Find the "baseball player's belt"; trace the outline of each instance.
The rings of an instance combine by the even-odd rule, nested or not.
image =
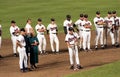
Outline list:
[[[104,28],[102,27],[96,27],[99,28]]]
[[[83,29],[80,29],[80,31],[83,31]]]
[[[53,33],[51,34],[55,34],[57,33]]]
[[[83,31],[90,32],[90,30],[89,30],[85,30]]]
[[[44,33],[39,33],[40,35],[44,35]]]

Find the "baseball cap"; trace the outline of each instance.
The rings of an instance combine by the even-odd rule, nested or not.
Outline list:
[[[111,11],[108,11],[108,14],[112,14]]]
[[[84,15],[82,14],[80,14],[80,17],[84,17]]]
[[[11,22],[12,23],[16,23],[13,19]]]
[[[51,21],[55,21],[55,19],[53,18],[51,18]]]
[[[112,14],[116,14],[116,13],[115,9],[113,12],[112,10]]]
[[[100,13],[100,11],[95,11],[97,12],[95,13],[99,15]]]
[[[86,18],[88,18],[88,15],[86,14],[83,16]]]
[[[19,30],[25,32],[25,30],[26,29],[22,28]]]
[[[71,15],[66,15],[66,18],[71,18]]]
[[[41,18],[37,18],[39,19],[37,20],[41,22],[43,20]]]
[[[74,29],[71,27],[68,28],[69,31],[73,31]]]

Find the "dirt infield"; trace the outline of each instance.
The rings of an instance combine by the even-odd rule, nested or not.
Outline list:
[[[4,58],[0,59],[0,77],[63,77],[65,75],[73,73],[78,72],[78,71],[74,71],[69,69],[69,57],[66,45],[64,42],[64,34],[59,34],[60,46],[61,54],[56,55],[54,54],[50,54],[41,56],[40,54],[39,59],[38,69],[37,69],[34,71],[29,72],[25,73],[21,73],[19,70],[19,66],[18,64],[19,58],[14,57],[10,54],[12,54],[12,49],[11,40],[9,39],[4,39],[3,42],[2,47],[0,51],[0,55],[1,53],[3,57],[4,55]],[[94,67],[99,66],[116,61],[120,60],[120,48],[111,48],[110,46],[106,49],[100,49],[96,51],[94,49],[94,52],[79,52],[79,55],[81,63],[84,68],[85,69],[79,70],[80,71],[82,71],[87,70]],[[92,38],[91,44],[93,49],[95,35],[93,31],[91,40]],[[50,50],[49,39],[47,35],[47,50],[49,50]],[[47,51],[49,52],[51,51]]]

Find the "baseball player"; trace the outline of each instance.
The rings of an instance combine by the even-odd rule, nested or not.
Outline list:
[[[115,46],[118,47],[119,47],[119,38],[120,26],[120,17],[117,17],[116,11],[112,11],[112,15],[114,20],[114,25],[115,33],[114,31],[115,37]]]
[[[12,43],[13,45],[13,50],[14,56],[18,57],[17,56],[16,49],[16,39],[19,34],[19,27],[17,26],[15,21],[13,20],[12,19],[11,24],[10,31]]]
[[[71,16],[70,15],[66,15],[66,19],[63,24],[64,28],[64,33],[67,34],[68,33],[68,29],[69,27],[73,27],[73,22],[72,24]]]
[[[59,53],[59,41],[57,35],[58,30],[57,25],[55,22],[55,19],[53,18],[51,18],[51,22],[47,27],[47,35],[49,31],[50,42],[52,51],[54,54],[55,52],[54,45],[54,41],[56,44],[56,53]]]
[[[65,41],[68,47],[69,54],[70,58],[70,62],[71,66],[70,69],[76,69],[75,66],[76,65],[77,65],[77,69],[81,69],[82,68],[79,61],[78,51],[77,42],[79,38],[78,34],[74,32],[73,33],[74,29],[71,27],[68,28],[68,33],[65,38]],[[73,55],[75,56],[75,62],[74,64]]]
[[[26,49],[25,49],[26,43],[24,38],[24,35],[25,35],[25,29],[23,28],[20,29],[20,35],[17,37],[17,45],[18,46],[17,49],[19,53],[19,65],[20,65],[20,70],[21,70],[21,72],[26,72],[27,71],[27,55],[26,55]],[[23,64],[24,64],[24,67],[23,67]],[[25,68],[24,68],[25,67]]]
[[[112,14],[109,10],[108,13],[107,17],[104,18],[104,20],[107,25],[106,24],[107,28],[107,35],[106,38],[107,37],[109,33],[111,38],[113,48],[115,45],[114,32],[114,20],[112,16]],[[105,38],[104,42],[105,48],[107,45],[107,39]]]
[[[37,33],[37,37],[39,42],[39,47],[38,45],[39,49],[39,50],[41,53],[42,55],[42,53],[45,54],[46,46],[46,39],[44,35],[44,33],[46,30],[45,26],[42,24],[42,19],[39,18],[38,21],[38,23],[35,27]]]
[[[31,32],[32,34],[33,29],[31,25],[32,22],[30,18],[29,20],[28,18],[27,23],[25,27],[26,32],[29,37]]]
[[[104,20],[101,16],[100,18],[100,11],[97,11],[96,14],[96,16],[93,21],[94,21],[94,23],[96,30],[96,36],[95,43],[96,41],[95,46],[96,51],[98,48],[98,42],[100,38],[101,48],[104,48],[103,39],[103,32]]]
[[[84,16],[83,29],[83,35],[84,33],[83,40],[83,47],[84,51],[91,51],[90,46],[91,32],[92,24],[88,19],[88,15],[86,13]]]
[[[84,15],[82,14],[80,14],[80,19],[79,19],[75,22],[75,26],[76,24],[79,31],[80,40],[80,44],[79,47],[80,45],[80,50],[82,50],[82,46],[83,38],[83,25],[82,25],[84,21]]]

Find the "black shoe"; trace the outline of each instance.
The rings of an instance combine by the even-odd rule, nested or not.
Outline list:
[[[118,43],[115,47],[117,47],[115,48],[119,47],[119,45]]]
[[[114,43],[112,46],[113,47],[115,47]]]
[[[96,44],[95,49],[98,50],[98,46]]]
[[[1,56],[0,54],[0,58],[4,58]]]
[[[23,73],[27,72],[23,69],[21,69],[19,70]]]
[[[107,44],[105,44],[104,47],[107,48]]]
[[[74,65],[72,65],[71,64],[70,69],[74,69]]]
[[[80,65],[77,65],[77,69],[82,69],[84,68]]]
[[[80,48],[80,51],[84,50],[82,49],[84,48]]]
[[[104,45],[101,45],[101,48],[104,49],[105,48]]]
[[[14,55],[15,57],[19,57],[18,56],[15,52]]]
[[[56,54],[61,54],[58,52],[56,52]]]

